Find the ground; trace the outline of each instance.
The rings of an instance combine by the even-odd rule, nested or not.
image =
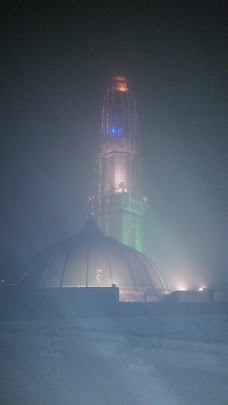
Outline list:
[[[228,337],[227,316],[222,314],[195,316],[187,319],[182,316],[160,316],[133,318],[135,317],[79,319],[72,321],[47,321],[1,322],[1,356],[0,403],[20,405],[61,404],[122,405],[224,405],[228,399],[228,386],[227,382],[228,368]]]

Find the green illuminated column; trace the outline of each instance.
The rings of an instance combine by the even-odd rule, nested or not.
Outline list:
[[[142,252],[143,248],[143,220],[144,202],[136,199],[131,198],[127,195],[122,194],[120,197],[120,205],[122,217],[122,223],[121,238],[120,242],[128,246],[134,247],[137,251]]]

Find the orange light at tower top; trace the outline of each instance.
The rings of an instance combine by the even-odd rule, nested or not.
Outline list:
[[[118,91],[127,91],[127,87],[126,78],[123,76],[115,76],[113,79],[114,89]]]

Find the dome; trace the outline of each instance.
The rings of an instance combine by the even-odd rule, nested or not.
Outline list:
[[[92,219],[89,219],[81,231],[79,235],[65,240],[52,246],[39,254],[32,260],[30,265],[26,272],[19,282],[19,287],[36,288],[47,288],[54,287],[58,288],[77,287],[109,287],[114,284],[120,288],[120,296],[122,291],[128,291],[137,292],[147,289],[155,291],[160,291],[164,290],[164,284],[158,272],[152,264],[145,256],[131,248],[121,244],[115,240],[105,236]]]

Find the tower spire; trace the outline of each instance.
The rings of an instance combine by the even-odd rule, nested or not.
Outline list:
[[[123,76],[114,76],[113,79],[113,84],[114,90],[119,91],[127,91],[127,85],[126,78]]]

